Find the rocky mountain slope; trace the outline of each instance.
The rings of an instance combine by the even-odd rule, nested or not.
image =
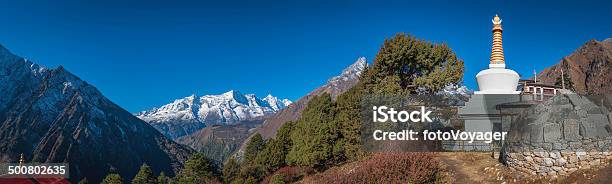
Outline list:
[[[352,64],[343,70],[341,74],[330,79],[322,86],[314,90],[287,107],[287,108],[280,111],[267,118],[263,124],[255,130],[265,138],[269,138],[274,136],[276,132],[285,122],[295,120],[300,116],[301,112],[309,101],[314,97],[325,93],[329,93],[334,98],[346,91],[358,83],[359,77],[362,71],[367,67],[367,63],[365,57],[360,57]]]
[[[555,84],[555,83],[561,75],[561,69],[570,76],[575,91],[579,93],[597,94],[612,93],[612,38],[608,38],[603,41],[590,40],[571,54],[565,57],[558,63],[544,70],[537,75],[538,81],[549,84]]]
[[[244,94],[233,90],[219,95],[208,95],[200,96],[192,95],[175,101],[166,105],[136,114],[137,117],[149,123],[160,131],[165,135],[173,139],[183,136],[189,135],[207,126],[216,125],[233,125],[241,123],[254,123],[261,122],[262,117],[273,113],[288,106],[292,102],[286,99],[281,100],[271,95],[261,99],[252,94]]]
[[[176,141],[182,144],[189,146],[194,149],[205,154],[207,157],[212,159],[219,163],[223,163],[230,155],[238,149],[241,144],[249,135],[249,130],[255,127],[255,124],[241,123],[242,124],[228,125],[215,125],[206,127],[189,135],[178,138]]]
[[[21,153],[25,155],[27,162],[45,162],[62,163],[66,162],[70,164],[70,181],[75,182],[85,177],[91,182],[98,182],[106,175],[110,168],[114,168],[125,178],[132,178],[144,162],[150,165],[155,173],[162,171],[170,175],[174,174],[193,151],[168,139],[148,124],[115,104],[101,94],[95,87],[80,79],[63,68],[49,69],[33,63],[11,53],[0,45],[0,162],[17,162]]]

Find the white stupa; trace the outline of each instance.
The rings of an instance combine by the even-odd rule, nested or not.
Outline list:
[[[493,25],[492,31],[493,33],[493,43],[491,55],[490,60],[489,69],[481,70],[476,76],[478,84],[479,90],[474,93],[477,94],[520,94],[520,91],[517,91],[517,87],[519,79],[519,75],[514,70],[506,69],[503,51],[502,40],[502,34],[503,30],[501,25],[502,21],[497,14],[496,16],[492,19]]]
[[[506,68],[504,58],[502,43],[502,32],[501,19],[496,14],[493,20],[493,43],[490,61],[489,68],[481,71],[476,75],[479,91],[476,91],[463,106],[458,109],[459,118],[464,120],[464,130],[468,132],[492,132],[490,131],[500,132],[506,130],[510,124],[505,122],[504,115],[498,108],[499,104],[511,103],[520,101],[520,91],[517,91],[519,76],[515,71]],[[449,148],[449,150],[478,151],[496,151],[503,143],[498,141],[491,143],[487,143],[483,141],[475,141],[470,144],[466,143]]]

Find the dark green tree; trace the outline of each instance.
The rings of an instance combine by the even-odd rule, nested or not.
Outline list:
[[[152,184],[156,183],[156,178],[155,178],[151,169],[145,162],[140,168],[139,172],[136,174],[132,181],[132,184]]]
[[[218,175],[217,167],[215,165],[210,159],[206,158],[203,153],[196,153],[192,155],[185,163],[184,169],[182,170],[176,178],[179,183],[205,183],[215,179]]]
[[[302,117],[296,122],[295,127],[291,134],[291,138],[293,145],[287,156],[286,160],[288,164],[312,167],[316,169],[324,169],[328,164],[333,163],[333,148],[338,137],[337,125],[333,121],[334,115],[335,113],[334,104],[329,94],[325,93],[310,100],[306,107],[302,113]]]
[[[362,150],[361,139],[361,116],[360,112],[361,90],[361,86],[357,86],[350,89],[346,92],[338,96],[336,103],[336,113],[334,121],[338,125],[339,137],[334,148],[334,157],[336,162],[351,161],[356,160],[365,156],[365,152]]]
[[[161,171],[159,176],[157,178],[157,183],[160,184],[165,184],[169,183],[168,178],[163,171]]]
[[[102,184],[123,184],[123,179],[119,174],[115,173],[110,173],[105,177],[101,183]]]
[[[275,138],[278,142],[284,146],[283,150],[284,149],[287,153],[292,146],[291,136],[291,133],[293,130],[296,123],[292,121],[287,121],[289,122],[285,122],[279,129],[276,134]]]
[[[225,183],[230,183],[236,179],[237,176],[238,178],[240,171],[240,164],[233,158],[231,158],[224,164],[223,169],[223,179]]]
[[[391,94],[414,93],[419,89],[429,93],[437,92],[448,84],[460,82],[463,76],[463,61],[457,58],[454,52],[446,44],[434,44],[430,42],[418,39],[411,35],[400,33],[390,39],[385,40],[381,48],[375,58],[373,68],[367,71],[365,84],[374,86],[368,86],[369,92],[380,93],[386,93],[392,90],[399,90]]]
[[[248,163],[244,163],[244,161],[240,168],[240,172],[239,177],[244,179],[244,182],[247,183],[247,181],[251,179],[249,178],[255,179],[253,180],[257,182],[260,181],[264,178],[266,173],[265,172],[262,165],[259,165],[254,162]]]
[[[268,173],[277,169],[285,165],[285,160],[286,152],[281,142],[275,139],[273,139],[268,141],[264,148],[257,156],[255,160],[255,164],[259,165],[264,172]]]
[[[79,181],[79,184],[88,184],[88,182],[87,178],[83,178],[83,179]]]
[[[260,151],[264,148],[265,144],[265,141],[264,141],[262,136],[258,133],[251,138],[251,139],[247,145],[247,146],[244,153],[244,162],[247,163],[254,161],[259,151]]]

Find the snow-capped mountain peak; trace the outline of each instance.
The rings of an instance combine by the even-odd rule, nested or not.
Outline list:
[[[334,84],[332,83],[337,83],[340,81],[346,81],[356,79],[360,76],[361,72],[367,67],[367,62],[365,57],[359,57],[355,62],[348,67],[343,70],[341,74],[330,79],[328,83]]]
[[[280,100],[276,97],[269,95],[262,100],[253,94],[243,94],[235,89],[218,95],[208,95],[200,96],[194,95],[175,100],[171,103],[145,111],[136,114],[137,117],[149,123],[168,136],[174,138],[189,134],[202,128],[209,125],[222,124],[235,124],[244,121],[256,119],[275,112],[286,107],[292,102],[286,99]]]
[[[283,109],[290,105],[292,103],[291,101],[287,99],[283,99],[281,100],[276,97],[275,97],[270,94],[269,94],[262,100],[266,102],[271,106],[269,107],[271,107],[276,111]]]

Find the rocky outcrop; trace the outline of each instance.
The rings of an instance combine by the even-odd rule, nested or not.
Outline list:
[[[543,103],[531,107],[522,112],[512,124],[506,141],[502,150],[502,161],[513,169],[527,173],[545,176],[554,175],[565,175],[577,170],[591,167],[606,163],[612,158],[610,151],[612,147],[612,114],[609,109],[612,96],[608,95],[590,96],[584,96],[573,94],[558,95]]]
[[[612,93],[612,37],[600,42],[595,40],[589,41],[579,48],[573,53],[563,58],[559,63],[547,68],[537,75],[538,81],[547,84],[555,84],[561,75],[561,70],[566,73],[572,81],[574,90],[578,93],[583,94],[607,94]]]

